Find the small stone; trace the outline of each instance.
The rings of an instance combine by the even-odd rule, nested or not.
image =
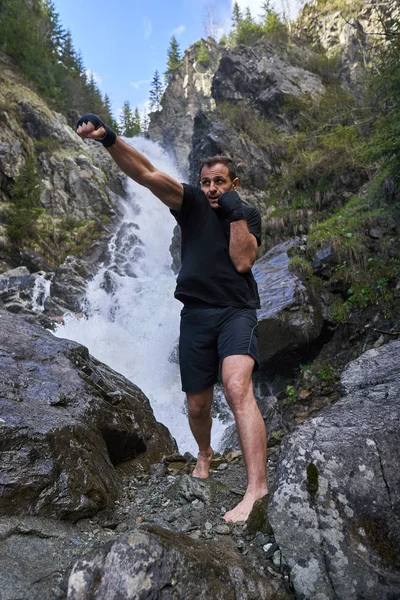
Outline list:
[[[240,460],[242,457],[242,453],[240,450],[236,449],[233,449],[231,450],[225,454],[225,458],[227,462],[231,462]]]
[[[242,539],[238,539],[236,543],[237,548],[240,549],[244,548],[245,544],[244,540]]]
[[[135,521],[137,524],[142,523],[144,522],[144,518],[140,516],[139,515],[136,519],[136,521]]]
[[[82,541],[79,540],[75,538],[70,538],[69,541],[73,544],[77,546],[78,546],[82,545]]]
[[[201,538],[201,532],[200,530],[197,530],[193,531],[188,534],[192,539],[197,540]]]
[[[227,511],[227,508],[223,506],[220,509],[220,513],[221,515],[225,515]]]
[[[189,452],[187,452],[184,454],[184,458],[190,463],[194,463],[196,462],[196,458]]]
[[[206,530],[207,531],[211,531],[213,526],[211,525],[213,524],[208,521],[206,521],[204,526]]]
[[[220,535],[226,535],[230,534],[230,527],[226,524],[220,524],[215,527],[215,533],[219,534]]]
[[[218,471],[223,471],[227,469],[228,467],[227,463],[223,463],[216,467],[217,472]]]
[[[272,557],[272,561],[275,567],[280,568],[282,563],[281,558],[281,554],[280,550],[276,550],[278,551],[275,551]]]
[[[278,545],[275,543],[270,543],[263,546],[263,550],[265,553],[265,558],[268,559],[272,557],[278,549]]]

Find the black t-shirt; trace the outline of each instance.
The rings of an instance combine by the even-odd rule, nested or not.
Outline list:
[[[227,306],[243,308],[260,308],[260,303],[256,283],[251,272],[239,273],[233,264],[229,254],[230,223],[228,219],[221,216],[218,210],[211,208],[207,198],[201,189],[183,183],[184,189],[183,201],[180,211],[171,210],[182,230],[182,266],[178,276],[175,297],[185,304],[206,304],[214,306]],[[256,238],[259,246],[261,235],[261,218],[257,208],[243,205],[245,216],[249,230]]]

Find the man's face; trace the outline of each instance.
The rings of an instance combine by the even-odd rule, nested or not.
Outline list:
[[[229,175],[229,170],[226,164],[221,163],[217,163],[209,167],[205,165],[201,172],[201,189],[205,194],[209,202],[211,207],[215,209],[219,208],[218,201],[219,196],[228,191],[236,189],[239,181],[236,177],[233,181]]]

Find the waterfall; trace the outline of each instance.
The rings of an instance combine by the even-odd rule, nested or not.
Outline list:
[[[171,269],[170,245],[175,221],[168,208],[149,191],[129,179],[126,183],[127,199],[120,201],[123,217],[109,244],[109,258],[106,264],[102,264],[94,278],[88,283],[85,301],[85,317],[79,318],[73,315],[66,316],[64,324],[58,327],[55,335],[76,341],[88,347],[91,354],[135,383],[148,397],[157,420],[166,425],[177,442],[181,452],[189,451],[197,455],[197,447],[190,432],[185,411],[185,396],[181,389],[179,366],[173,358],[177,348],[181,303],[174,299],[175,277]],[[180,176],[167,154],[157,144],[142,138],[124,140],[141,152],[158,168],[180,181]],[[216,417],[213,424],[212,441],[214,448],[218,448],[226,425]]]

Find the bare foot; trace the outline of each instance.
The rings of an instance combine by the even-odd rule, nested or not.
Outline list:
[[[199,452],[197,462],[191,476],[203,479],[207,479],[209,475],[209,471],[211,462],[213,457],[213,451],[210,447],[208,450]]]
[[[259,499],[268,494],[268,490],[266,489],[256,493],[249,492],[247,491],[241,502],[235,507],[224,515],[223,519],[228,522],[237,522],[241,521],[244,522],[247,520],[255,502]]]

